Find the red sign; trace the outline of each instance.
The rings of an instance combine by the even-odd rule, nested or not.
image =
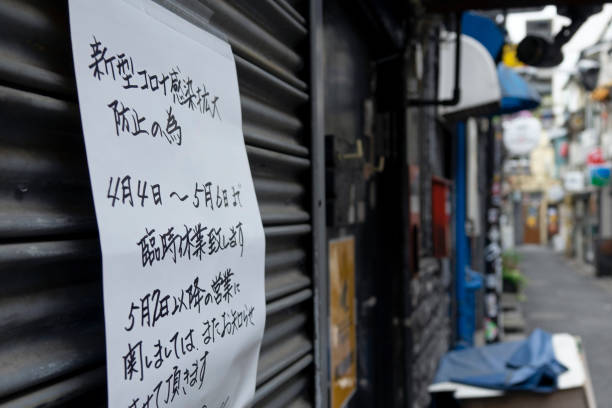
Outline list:
[[[600,147],[596,147],[588,154],[587,159],[587,163],[592,165],[597,164],[602,164],[606,161],[604,161],[602,149]]]

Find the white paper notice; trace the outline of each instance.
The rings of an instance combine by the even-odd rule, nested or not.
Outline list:
[[[194,407],[220,408],[241,407],[253,396],[258,357],[265,321],[264,275],[264,235],[243,138],[239,94],[235,64],[229,45],[151,2],[140,0],[69,0],[72,44],[81,116],[103,258],[103,278],[109,406],[127,408]]]

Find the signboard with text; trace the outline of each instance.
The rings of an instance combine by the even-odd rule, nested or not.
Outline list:
[[[355,244],[354,237],[336,240],[329,243],[330,324],[331,398],[331,408],[337,408],[345,406],[355,392],[357,384],[356,347],[355,285]]]
[[[525,155],[529,153],[538,146],[541,135],[541,123],[536,117],[523,116],[504,122],[503,127],[503,141],[506,148],[511,155]]]
[[[253,397],[258,357],[265,323],[264,276],[264,234],[243,138],[240,102],[235,62],[229,45],[148,0],[69,0],[71,36],[81,118],[102,252],[107,371],[109,407],[135,408],[168,407],[242,407]]]
[[[585,187],[585,178],[584,174],[580,171],[569,171],[565,173],[563,178],[565,190],[571,192],[577,192],[582,191]]]
[[[594,165],[589,167],[590,179],[591,185],[599,187],[604,187],[608,185],[610,181],[611,174],[611,170],[610,166],[604,165]]]

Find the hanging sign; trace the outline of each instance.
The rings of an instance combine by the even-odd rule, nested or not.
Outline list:
[[[235,62],[229,45],[148,0],[69,0],[71,35],[80,111],[102,252],[108,393],[108,406],[125,408],[160,407],[242,407],[253,397],[258,356],[265,322],[264,278],[264,234],[242,134],[241,111]]]
[[[547,197],[549,202],[552,203],[556,203],[560,202],[563,198],[564,196],[564,192],[563,188],[559,185],[554,185],[550,187],[549,187],[547,191]]]
[[[503,139],[506,149],[513,155],[524,155],[530,153],[539,144],[541,133],[541,123],[537,118],[531,117],[520,117],[503,123]]]
[[[502,161],[501,157],[502,139],[499,130],[499,125],[495,124],[494,133],[486,136],[486,166],[483,170],[486,175],[485,181],[487,190],[485,201],[486,210],[485,225],[486,232],[485,237],[484,262],[485,286],[484,290],[485,308],[484,320],[485,324],[485,342],[490,343],[500,341],[500,329],[501,324],[500,311],[501,288],[502,282],[502,264],[500,223],[501,209],[501,177]]]
[[[329,247],[330,320],[330,347],[331,375],[331,408],[337,408],[344,407],[355,391],[357,386],[356,347],[355,287],[355,257],[354,238],[351,237],[330,242]]]
[[[603,155],[603,151],[602,151],[601,147],[596,147],[590,151],[587,156],[587,164],[591,165],[595,165],[602,164],[605,162]]]
[[[591,184],[594,186],[603,187],[609,184],[611,174],[611,170],[609,166],[590,166],[589,171]]]
[[[566,191],[573,192],[578,192],[584,190],[584,183],[585,175],[580,171],[570,171],[564,174],[564,187]]]

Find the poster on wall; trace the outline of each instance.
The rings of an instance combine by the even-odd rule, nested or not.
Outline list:
[[[242,407],[252,398],[265,317],[264,270],[265,238],[244,143],[236,68],[230,45],[183,20],[148,0],[69,0],[72,45],[80,112],[102,253],[108,394],[108,406],[126,408],[159,407]]]
[[[353,237],[349,237],[331,241],[329,245],[329,274],[330,296],[329,301],[330,313],[330,356],[331,368],[330,372],[331,382],[331,408],[337,408],[344,407],[356,390],[357,382],[356,324],[355,301],[355,241]]]

